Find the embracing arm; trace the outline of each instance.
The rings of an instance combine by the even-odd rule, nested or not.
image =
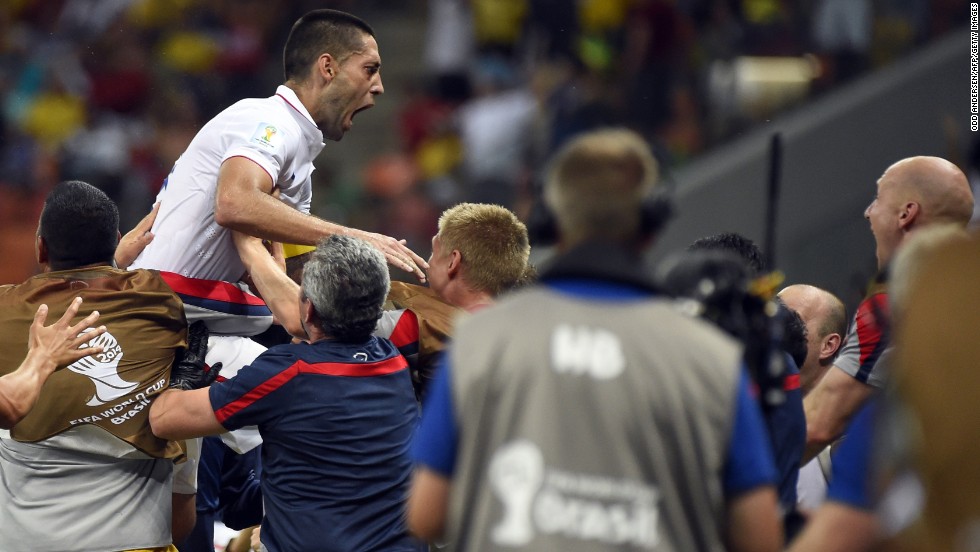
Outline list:
[[[84,357],[103,352],[102,346],[78,348],[83,344],[106,331],[104,325],[89,333],[81,334],[99,319],[99,311],[94,311],[76,325],[70,327],[71,320],[77,313],[83,299],[76,296],[60,320],[50,326],[44,326],[48,311],[47,305],[41,305],[37,311],[29,332],[29,348],[25,359],[16,370],[0,378],[0,428],[9,429],[21,421],[35,405],[40,395],[41,389],[46,380],[58,367],[70,364]]]
[[[160,203],[156,202],[150,212],[131,230],[124,236],[122,236],[117,246],[114,256],[114,261],[117,267],[123,269],[127,269],[153,239],[155,235],[150,231],[153,225],[160,208]]]
[[[219,434],[226,431],[216,418],[209,397],[209,389],[205,388],[186,391],[177,389],[167,389],[156,398],[150,408],[150,423],[153,433],[160,439],[177,440]]]
[[[307,337],[300,320],[299,303],[300,286],[290,279],[259,239],[233,230],[233,238],[240,257],[257,290],[280,324],[293,336],[303,339]]]
[[[833,365],[816,386],[804,399],[804,406],[807,429],[807,442],[801,465],[808,462],[842,435],[853,417],[874,392],[873,387],[856,379]]]
[[[422,268],[428,268],[427,262],[407,247],[404,240],[397,240],[391,237],[342,226],[311,215],[304,214],[286,205],[272,196],[274,184],[270,175],[257,164],[243,157],[232,157],[224,162],[219,171],[215,210],[215,220],[221,226],[263,239],[284,243],[315,245],[320,239],[335,234],[349,235],[365,240],[381,251],[390,265],[415,274],[420,281],[426,280]]]

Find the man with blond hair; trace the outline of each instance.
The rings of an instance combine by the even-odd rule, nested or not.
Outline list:
[[[439,218],[438,232],[432,239],[432,260],[441,263],[436,266],[430,265],[428,276],[431,288],[449,302],[469,312],[491,302],[494,297],[520,283],[527,274],[530,249],[526,227],[513,212],[499,205],[471,203],[462,203],[445,210]]]
[[[493,303],[497,296],[533,279],[533,268],[528,264],[530,247],[527,229],[512,211],[499,205],[475,203],[461,203],[444,211],[438,220],[438,231],[433,240],[428,272],[429,288],[402,282],[392,282],[387,311],[379,323],[377,334],[391,339],[412,364],[416,387],[419,397],[423,396],[432,377],[436,360],[452,332],[452,326],[460,314],[475,311]]]

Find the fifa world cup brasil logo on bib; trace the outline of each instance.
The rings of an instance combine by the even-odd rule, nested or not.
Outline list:
[[[638,479],[623,478],[599,473],[583,473],[559,469],[548,465],[540,448],[530,440],[521,439],[500,445],[493,454],[488,466],[489,485],[501,508],[500,521],[491,529],[490,540],[500,547],[535,546],[537,538],[554,536],[585,542],[597,542],[604,546],[615,546],[633,549],[654,549],[660,544],[659,521],[660,492],[656,487]]]
[[[81,359],[68,366],[69,370],[87,377],[91,380],[95,387],[95,395],[87,401],[87,406],[99,406],[124,396],[137,388],[139,384],[123,380],[118,373],[118,366],[123,356],[123,351],[115,337],[108,331],[83,344],[81,348],[88,347],[102,346],[104,350],[102,353]],[[86,332],[94,331],[89,328]]]

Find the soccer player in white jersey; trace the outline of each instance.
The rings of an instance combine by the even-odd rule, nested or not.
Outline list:
[[[426,262],[406,246],[403,240],[346,227],[310,215],[313,162],[324,146],[324,138],[339,141],[352,125],[355,114],[372,106],[383,89],[380,73],[381,59],[372,28],[362,20],[344,12],[323,9],[308,12],[295,23],[284,47],[284,82],[270,98],[240,100],[204,125],[175,164],[158,195],[159,211],[151,231],[155,238],[130,267],[158,269],[184,302],[188,322],[205,318],[211,331],[207,364],[222,363],[221,377],[233,377],[239,368],[254,359],[265,348],[246,337],[264,331],[272,316],[261,301],[232,287],[246,272],[231,237],[233,230],[277,242],[312,245],[332,234],[355,235],[381,250],[389,264],[411,272],[424,282]],[[242,453],[259,443],[256,431],[223,436],[227,445]]]
[[[423,281],[426,262],[407,247],[403,240],[346,227],[309,215],[313,161],[323,148],[324,137],[338,142],[351,127],[355,114],[372,106],[383,89],[380,73],[381,60],[371,26],[350,14],[327,9],[310,11],[295,23],[284,48],[285,81],[271,98],[241,100],[216,116],[201,129],[172,169],[158,197],[161,207],[152,231],[157,237],[135,261],[134,267],[153,268],[202,279],[236,282],[244,270],[231,239],[231,229],[265,239],[288,243],[312,245],[330,234],[349,234],[364,239],[382,251],[390,264],[416,274]]]
[[[158,196],[159,211],[152,229],[155,238],[130,267],[159,269],[172,287],[192,289],[197,299],[222,301],[226,282],[236,283],[246,272],[231,237],[233,229],[259,238],[287,243],[313,245],[329,234],[348,234],[361,238],[381,250],[390,264],[416,274],[423,281],[426,262],[406,246],[404,240],[345,227],[310,215],[312,162],[322,149],[324,137],[339,141],[352,125],[355,114],[371,106],[383,89],[380,73],[381,60],[371,26],[360,19],[344,12],[322,9],[308,12],[294,24],[284,48],[284,82],[271,98],[239,100],[205,124],[176,163]],[[218,346],[214,334],[241,336],[255,335],[265,329],[253,323],[258,315],[251,300],[242,309],[216,313],[228,315],[218,330],[213,312],[206,313],[212,333],[210,348]],[[209,353],[208,363],[223,361],[223,376],[231,377],[238,363]],[[254,358],[253,343],[238,339],[233,349]],[[229,323],[243,322],[240,330],[228,327]],[[188,322],[195,320],[195,313],[187,309]],[[207,308],[214,305],[192,305]]]

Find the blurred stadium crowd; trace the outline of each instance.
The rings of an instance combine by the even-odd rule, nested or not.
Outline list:
[[[422,56],[412,58],[380,33],[382,59],[418,62],[417,77],[387,84],[383,102],[396,102],[392,131],[397,127],[399,150],[359,152],[364,168],[356,182],[336,182],[336,173],[320,166],[316,206],[329,205],[331,216],[364,229],[405,236],[423,254],[440,210],[461,200],[497,202],[526,216],[535,197],[536,175],[543,161],[570,136],[587,129],[613,124],[629,126],[648,138],[665,167],[677,166],[755,125],[866,71],[888,64],[919,45],[964,23],[968,13],[957,0],[416,0],[409,1],[167,0],[8,0],[0,9],[0,254],[8,263],[0,272],[0,283],[19,281],[32,272],[31,237],[45,192],[61,179],[81,179],[102,188],[120,205],[124,232],[144,214],[173,163],[205,120],[240,98],[270,96],[281,79],[278,53],[292,21],[313,7],[335,7],[380,20],[388,12],[425,32]]]

